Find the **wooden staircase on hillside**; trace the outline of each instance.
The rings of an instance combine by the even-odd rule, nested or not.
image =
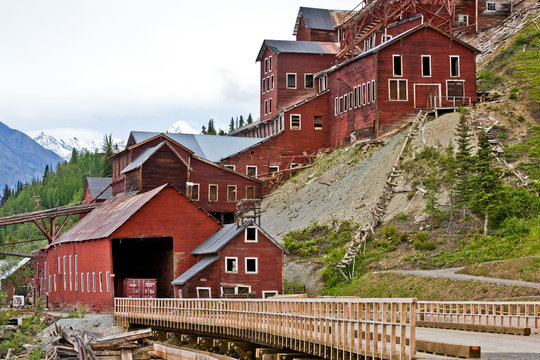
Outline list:
[[[395,192],[398,178],[402,172],[399,169],[403,154],[410,141],[416,137],[427,118],[429,112],[420,110],[412,122],[411,126],[400,151],[397,157],[384,187],[383,192],[372,211],[372,218],[370,223],[366,228],[360,229],[356,232],[344,256],[337,265],[338,270],[343,274],[346,279],[351,279],[354,274],[354,264],[356,257],[363,247],[365,251],[365,244],[369,235],[373,233],[373,229],[381,223],[383,218],[386,213],[389,204]]]

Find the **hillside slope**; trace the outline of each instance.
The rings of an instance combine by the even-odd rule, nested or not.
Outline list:
[[[45,149],[25,134],[17,130],[11,128],[0,122],[0,167],[2,170],[0,173],[0,187],[6,184],[11,187],[16,185],[17,181],[26,182],[30,181],[34,178],[42,178],[46,164],[54,168],[57,163],[63,161],[60,157],[53,152]]]

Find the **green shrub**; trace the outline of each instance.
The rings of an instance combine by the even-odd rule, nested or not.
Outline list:
[[[398,215],[397,213],[396,219],[400,221],[406,221],[408,219],[408,215],[406,213],[402,212],[401,211]]]
[[[420,232],[415,235],[415,239],[413,241],[413,245],[416,250],[421,251],[425,251],[434,250],[436,247],[435,241],[429,240],[429,237],[428,232]]]
[[[517,119],[519,122],[523,122],[525,119],[526,118],[522,115],[519,115]]]
[[[516,93],[512,93],[509,95],[509,99],[513,100],[517,100],[517,95]]]

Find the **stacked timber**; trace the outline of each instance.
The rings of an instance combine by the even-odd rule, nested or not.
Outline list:
[[[58,359],[77,358],[81,360],[89,359],[94,360],[98,359],[103,360],[150,360],[153,349],[153,345],[149,341],[153,334],[151,329],[147,329],[122,333],[110,336],[106,336],[86,330],[81,332],[65,327],[55,325],[53,336],[48,343],[44,345],[44,350],[48,359]]]

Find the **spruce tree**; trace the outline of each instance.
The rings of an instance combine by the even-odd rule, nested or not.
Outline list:
[[[214,121],[213,119],[209,119],[208,124],[208,126],[206,134],[211,135],[216,135],[217,133],[215,127]]]
[[[253,119],[251,113],[249,113],[247,119],[247,124],[251,124],[253,121]]]
[[[238,129],[239,127],[239,119],[237,115],[236,119],[235,128]]]
[[[242,128],[244,125],[244,120],[242,115],[240,115],[239,120],[239,128]]]
[[[203,125],[201,130],[201,134],[207,134],[207,131],[205,126]]]
[[[471,137],[470,128],[467,122],[466,115],[462,113],[459,120],[457,128],[457,137],[458,150],[456,154],[456,173],[457,177],[456,192],[458,203],[462,206],[466,206],[470,192],[468,181],[468,177],[471,169]]]
[[[497,167],[493,166],[493,156],[491,146],[487,135],[483,130],[479,136],[478,149],[476,156],[474,158],[474,163],[472,167],[473,173],[469,180],[471,187],[469,206],[473,211],[484,215],[484,235],[487,235],[488,224],[489,220],[489,213],[494,204],[502,185],[500,178],[500,171]]]
[[[103,140],[103,142],[101,150],[104,152],[104,156],[103,161],[104,161],[103,168],[103,175],[106,177],[112,177],[113,172],[112,167],[112,160],[111,158],[114,154],[114,146],[112,136],[112,134],[106,135],[105,133]]]
[[[0,206],[2,206],[8,199],[11,195],[11,191],[8,185],[6,184],[3,191],[3,194],[0,201]]]
[[[218,132],[219,137],[220,136],[222,136],[226,135],[226,132],[222,129],[220,128]]]
[[[44,171],[43,180],[41,181],[45,182],[50,171],[49,166],[48,164],[47,164]]]
[[[457,176],[456,172],[457,166],[456,161],[454,157],[454,147],[451,141],[446,149],[446,153],[443,159],[443,164],[446,170],[444,175],[443,180],[445,184],[449,190],[450,209],[450,224],[453,222],[454,198]]]
[[[230,121],[229,128],[229,133],[234,131],[235,130],[235,126],[234,119],[232,116]]]

